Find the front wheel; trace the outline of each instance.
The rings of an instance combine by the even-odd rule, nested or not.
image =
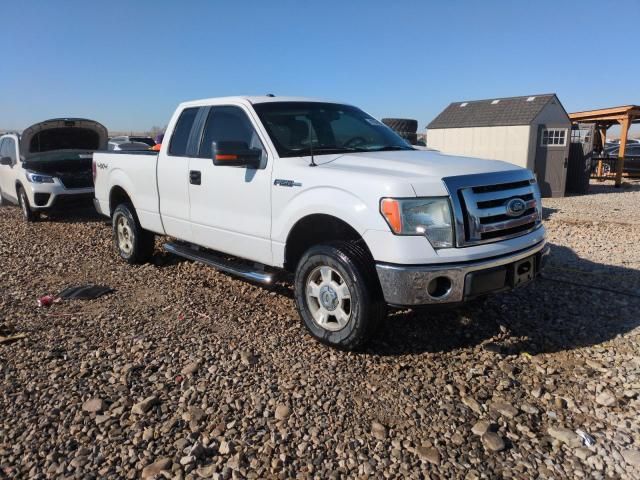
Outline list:
[[[312,247],[304,254],[298,265],[295,276],[295,297],[298,310],[305,327],[317,339],[324,343],[340,349],[353,350],[361,346],[369,340],[386,314],[386,307],[383,300],[373,262],[368,252],[356,243],[346,242],[336,242]]]
[[[124,203],[119,205],[115,210],[112,219],[114,243],[119,254],[124,260],[131,264],[137,264],[146,262],[153,254],[155,238],[153,234],[145,230],[141,227],[135,212],[135,210],[131,204]]]
[[[22,187],[19,187],[18,192],[18,202],[22,212],[24,220],[28,222],[32,222],[37,221],[39,217],[39,213],[33,211],[30,205],[27,195],[25,191]]]

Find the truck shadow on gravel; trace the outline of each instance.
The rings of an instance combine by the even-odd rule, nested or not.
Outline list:
[[[384,356],[445,352],[460,349],[479,348],[500,355],[536,354],[564,351],[601,344],[640,327],[640,317],[636,314],[640,306],[640,269],[599,264],[580,258],[572,249],[551,244],[551,256],[545,269],[537,281],[525,287],[451,310],[440,311],[427,309],[399,311],[391,314],[374,339],[365,349],[365,353]]]
[[[543,220],[548,220],[554,213],[558,212],[558,209],[546,207],[543,207]]]

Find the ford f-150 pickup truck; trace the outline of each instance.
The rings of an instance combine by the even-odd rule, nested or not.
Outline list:
[[[385,317],[387,306],[406,307],[435,304],[455,304],[522,285],[535,278],[547,253],[539,189],[531,172],[508,163],[444,155],[435,151],[417,150],[372,116],[351,105],[306,99],[267,96],[218,98],[182,103],[171,119],[160,152],[96,153],[93,158],[96,209],[112,218],[114,243],[121,257],[131,263],[145,262],[153,252],[155,234],[172,237],[165,250],[256,282],[271,283],[284,271],[293,274],[296,304],[304,325],[314,337],[337,348],[352,349],[361,346]]]
[[[107,148],[107,129],[99,123],[92,120],[76,118],[61,118],[40,122],[24,130],[21,135],[11,133],[0,136],[0,202],[7,201],[19,204],[26,221],[35,221],[43,211],[79,206],[90,206],[93,198],[92,165],[91,158],[94,151]]]

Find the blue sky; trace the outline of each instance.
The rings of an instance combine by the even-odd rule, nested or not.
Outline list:
[[[237,94],[303,95],[353,102],[377,117],[417,117],[421,128],[451,101],[556,92],[568,112],[640,102],[640,51],[631,37],[627,38],[620,32],[636,32],[640,15],[640,1],[593,2],[589,1],[367,1],[246,1],[35,1],[4,1],[0,39],[3,60],[0,72],[0,128],[21,129],[37,121],[56,116],[82,116],[99,120],[112,130],[142,130],[166,124],[177,103],[190,99]],[[609,33],[594,35],[600,25]]]

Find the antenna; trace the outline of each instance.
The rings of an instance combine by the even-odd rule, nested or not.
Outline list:
[[[309,166],[314,167],[318,166],[317,165],[314,160],[313,147],[312,128],[312,124],[309,117],[307,117],[307,121],[309,128],[309,147],[310,151],[311,159]]]

